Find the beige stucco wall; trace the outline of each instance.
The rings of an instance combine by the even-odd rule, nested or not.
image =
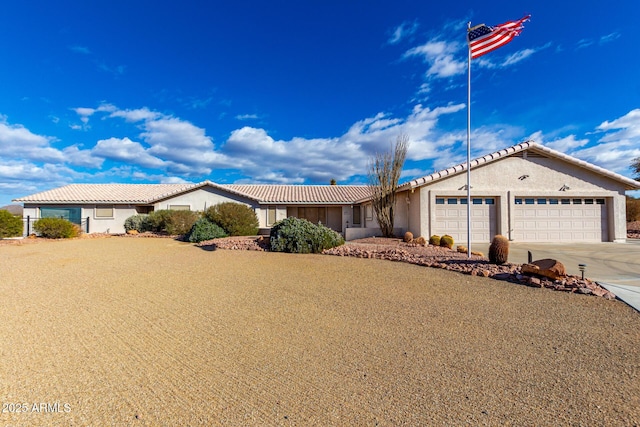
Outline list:
[[[115,234],[124,233],[124,223],[127,218],[137,213],[134,205],[99,205],[102,206],[112,206],[114,209],[114,216],[111,218],[99,218],[95,216],[95,211],[96,205],[92,204],[76,205],[65,205],[61,204],[57,205],[42,205],[42,207],[81,207],[81,217],[84,222],[89,217],[89,233],[108,233]],[[32,222],[36,219],[40,218],[40,211],[39,206],[25,204],[23,212],[23,219],[29,216]]]
[[[471,197],[497,197],[497,233],[509,236],[512,230],[510,213],[514,210],[516,197],[539,196],[564,198],[591,197],[607,198],[608,214],[610,224],[608,238],[613,241],[624,241],[626,237],[626,220],[624,187],[621,183],[557,159],[532,157],[526,158],[510,157],[471,170]],[[466,196],[466,172],[454,176],[440,180],[415,190],[420,193],[420,230],[424,236],[433,234],[432,226],[435,222],[435,196],[453,196],[462,197]],[[560,189],[564,187],[569,187],[564,192]]]

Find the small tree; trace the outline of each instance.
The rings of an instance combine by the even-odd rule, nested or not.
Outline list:
[[[392,237],[394,226],[394,213],[396,201],[396,193],[400,176],[406,157],[409,146],[409,137],[404,134],[397,136],[395,144],[388,152],[380,153],[376,153],[370,162],[368,175],[369,177],[369,188],[372,199],[372,205],[381,231],[384,237]]]
[[[636,175],[635,179],[639,181],[640,181],[640,157],[636,157],[632,162],[631,166],[632,170],[636,173]]]
[[[626,216],[627,222],[640,221],[640,200],[626,195]]]
[[[0,210],[0,238],[21,236],[23,232],[23,222],[21,218],[12,214],[6,210]]]

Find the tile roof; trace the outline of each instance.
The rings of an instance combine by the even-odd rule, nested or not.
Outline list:
[[[634,180],[600,167],[581,160],[544,146],[533,141],[527,141],[469,161],[471,169],[528,150],[551,157],[557,158],[620,182],[626,185],[628,190],[640,189],[640,182]],[[467,171],[467,166],[465,162],[420,178],[409,181],[400,186],[398,190],[405,190],[423,186],[435,181],[459,174]]]
[[[16,199],[13,201],[27,203],[33,202],[44,203],[102,203],[125,204],[149,204],[186,192],[209,186],[252,199],[262,203],[313,204],[349,204],[368,195],[368,188],[364,185],[265,185],[217,184],[210,181],[205,181],[200,183],[164,184],[72,184]]]
[[[263,203],[309,204],[317,203],[326,204],[350,204],[369,195],[368,186],[364,185],[287,185],[231,184],[221,186],[249,196]]]
[[[113,203],[150,203],[154,200],[162,199],[170,195],[180,193],[194,187],[193,183],[184,183],[180,184],[72,184],[23,197],[15,200],[17,202],[62,203],[98,203],[102,202]]]

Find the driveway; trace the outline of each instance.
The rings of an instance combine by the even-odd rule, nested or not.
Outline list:
[[[586,264],[585,277],[596,281],[614,293],[621,299],[640,311],[640,239],[628,239],[626,243],[563,243],[551,244],[510,242],[509,261],[520,264],[528,262],[528,250],[532,253],[533,260],[548,258],[556,259],[564,264],[568,274],[580,275],[578,264]],[[489,244],[472,244],[472,250],[478,250],[488,255]]]

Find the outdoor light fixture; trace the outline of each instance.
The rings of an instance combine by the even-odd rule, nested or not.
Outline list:
[[[582,276],[583,281],[584,279],[584,273],[586,269],[587,265],[585,264],[579,264],[578,267],[579,265],[579,271],[580,269]]]
[[[565,191],[570,190],[570,187],[565,184],[560,188],[559,192],[560,191]]]
[[[523,180],[529,177],[529,175],[523,175],[518,178],[518,179],[522,181]]]

